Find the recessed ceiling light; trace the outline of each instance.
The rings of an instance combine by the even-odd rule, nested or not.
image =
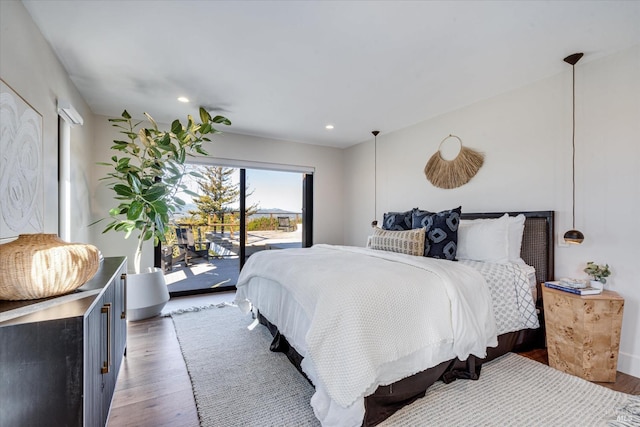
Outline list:
[[[177,98],[178,101],[184,103],[188,103],[189,101],[189,99],[185,97],[182,96]]]
[[[334,129],[334,126],[330,124],[329,124],[324,127],[328,130],[330,130]]]

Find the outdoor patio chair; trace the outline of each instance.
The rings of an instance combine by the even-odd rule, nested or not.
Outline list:
[[[277,217],[278,223],[278,230],[281,230],[289,232],[291,231],[295,231],[296,228],[295,225],[296,224],[292,225],[289,217]]]
[[[193,231],[190,227],[176,227],[177,246],[180,248],[181,255],[177,258],[181,258],[184,252],[184,259],[185,265],[189,265],[189,259],[201,257],[209,260],[209,241],[195,242]],[[196,250],[196,244],[200,245],[204,245],[205,249],[201,250]]]

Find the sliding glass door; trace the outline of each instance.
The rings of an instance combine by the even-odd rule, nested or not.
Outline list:
[[[245,189],[244,199],[245,205],[241,211],[244,215],[244,223],[246,228],[245,239],[243,243],[244,253],[242,265],[253,254],[262,250],[274,250],[288,248],[303,247],[302,240],[304,224],[303,205],[303,189],[304,175],[300,173],[268,170],[246,169],[244,175],[241,173],[241,188]],[[242,182],[244,176],[244,186]]]
[[[251,255],[259,251],[312,246],[313,175],[297,172],[201,165],[193,165],[200,177],[187,184],[193,194],[184,194],[185,208],[174,215],[174,223],[167,235],[167,245],[156,250],[156,265],[164,269],[170,293],[175,296],[234,289],[240,269]]]

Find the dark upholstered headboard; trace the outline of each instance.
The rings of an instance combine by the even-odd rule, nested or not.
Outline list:
[[[522,259],[529,265],[535,268],[536,272],[536,278],[538,286],[543,282],[554,279],[554,211],[532,211],[528,212],[506,212],[511,216],[516,216],[521,213],[526,216],[521,253]],[[505,212],[479,213],[463,213],[461,215],[461,219],[500,218]]]

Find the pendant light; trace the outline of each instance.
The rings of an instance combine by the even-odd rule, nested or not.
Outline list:
[[[374,136],[374,219],[371,223],[371,227],[376,227],[378,223],[376,218],[377,212],[377,136],[379,133],[379,131],[375,130],[371,132]]]
[[[564,58],[564,61],[572,66],[572,226],[573,228],[564,234],[564,239],[566,243],[573,244],[581,244],[584,239],[583,233],[576,229],[575,224],[575,65],[582,57],[584,53],[575,53]]]

